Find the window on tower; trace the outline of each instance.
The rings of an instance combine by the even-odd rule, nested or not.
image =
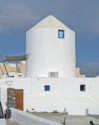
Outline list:
[[[64,39],[64,30],[58,30],[58,38],[63,39]]]

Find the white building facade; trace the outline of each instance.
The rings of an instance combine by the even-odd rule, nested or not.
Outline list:
[[[34,111],[47,112],[54,112],[52,111],[64,112],[64,109],[70,115],[84,115],[88,113],[91,114],[99,114],[99,91],[99,80],[97,77],[96,79],[92,78],[74,78],[70,79],[60,78],[18,78],[14,79],[8,78],[0,81],[1,89],[0,93],[1,97],[1,100],[5,110],[6,106],[5,105],[7,101],[7,88],[11,88],[22,89],[24,90],[24,108],[25,112],[28,108],[29,111],[33,111],[31,110],[34,109]]]
[[[71,77],[75,77],[75,33],[70,29],[54,17],[53,16],[49,16],[43,20],[27,32],[26,37],[26,53],[29,54],[30,54],[27,59],[27,73],[26,71],[27,77],[45,77],[55,76],[64,78]]]
[[[47,112],[51,112],[55,111],[62,112],[65,110],[70,115],[84,115],[89,113],[90,114],[99,114],[99,96],[98,98],[99,92],[99,78],[76,78],[75,75],[75,57],[76,59],[75,52],[75,33],[67,27],[54,17],[53,16],[49,16],[35,26],[27,32],[26,41],[26,53],[30,55],[28,56],[27,61],[27,77],[25,78],[5,78],[0,80],[0,98],[3,104],[4,109],[6,108],[7,96],[7,88],[23,89],[23,107],[26,112],[27,108],[31,112],[33,108],[35,110],[33,111]]]

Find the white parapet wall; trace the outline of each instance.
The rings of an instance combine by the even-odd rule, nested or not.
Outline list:
[[[14,109],[11,109],[11,120],[13,120],[19,123],[19,124],[26,125],[62,125],[62,124],[48,120],[45,119],[34,115],[26,112]]]

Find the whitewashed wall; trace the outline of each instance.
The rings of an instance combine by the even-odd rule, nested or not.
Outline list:
[[[75,78],[71,79],[55,78],[52,79],[48,78],[21,78],[18,79],[6,79],[0,80],[1,91],[2,91],[1,97],[1,101],[5,104],[5,98],[4,100],[3,95],[4,93],[6,97],[6,94],[4,88],[11,87],[24,89],[24,110],[26,111],[27,109],[31,111],[33,107],[35,110],[36,111],[49,111],[51,112],[55,110],[63,112],[65,107],[67,111],[70,114],[75,115],[86,114],[86,109],[88,109],[90,114],[99,114],[99,107],[98,109],[99,103],[99,79],[91,78]],[[86,86],[86,91],[82,92],[80,90],[80,85],[83,84]],[[50,85],[50,91],[44,91],[44,86],[46,85]],[[8,84],[7,81],[12,81],[12,84]]]
[[[75,32],[70,29],[67,27],[65,25],[55,18],[51,16],[46,19],[43,20],[42,23],[38,24],[28,31],[27,30],[26,37],[26,53],[30,55],[28,56],[27,61],[27,66],[26,71],[27,69],[26,76],[29,77],[48,77],[49,72],[58,72],[60,77],[64,78],[65,77],[75,77]],[[58,30],[64,30],[64,38],[58,38]],[[57,26],[53,23],[58,23]],[[42,24],[43,22],[44,22],[43,26]],[[42,27],[40,26],[42,25]]]
[[[11,109],[11,120],[13,120],[22,125],[34,125],[32,124],[37,125],[63,125],[57,122],[52,121],[39,117],[29,113],[14,109]],[[4,125],[6,124],[1,124]]]

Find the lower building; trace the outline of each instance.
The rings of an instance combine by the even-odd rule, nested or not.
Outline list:
[[[5,79],[1,79],[0,82],[0,97],[2,104],[3,102],[3,107],[5,110],[7,106],[5,105],[8,105],[8,95],[7,91],[8,87],[10,89],[12,88],[16,90],[15,95],[15,96],[12,100],[16,101],[15,102],[12,106],[14,105],[16,109],[21,109],[25,111],[29,111],[44,112],[52,112],[56,111],[58,112],[62,112],[66,111],[69,115],[76,115],[95,114],[99,114],[99,107],[98,109],[99,103],[99,99],[98,94],[99,96],[99,89],[98,91],[99,85],[99,79],[97,78],[74,78],[70,79],[62,78],[15,78],[7,78]]]

